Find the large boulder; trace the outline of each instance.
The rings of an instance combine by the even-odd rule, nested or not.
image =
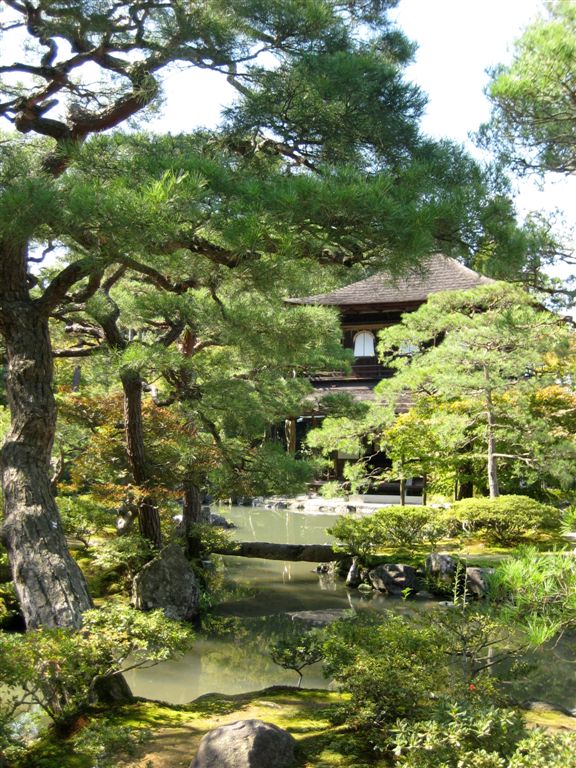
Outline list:
[[[494,572],[494,568],[476,567],[467,567],[465,572],[466,576],[466,592],[470,595],[480,599],[486,596],[489,578]]]
[[[214,527],[219,527],[225,529],[232,529],[237,528],[235,524],[229,521],[223,516],[216,513],[209,513],[209,520],[210,524]]]
[[[374,588],[392,595],[398,595],[405,594],[405,590],[410,590],[410,593],[415,594],[419,589],[419,581],[416,569],[412,566],[401,564],[386,564],[378,566],[369,572],[369,579]]]
[[[446,553],[438,553],[434,552],[427,556],[425,563],[425,571],[429,589],[433,592],[438,592],[443,593],[453,588],[456,575],[458,562],[456,558]]]
[[[132,599],[134,607],[142,611],[162,609],[167,618],[190,621],[199,613],[199,590],[196,577],[192,568],[180,547],[175,544],[169,544],[150,562],[145,565],[133,580]]]
[[[201,740],[197,754],[189,768],[291,768],[295,763],[294,752],[295,740],[288,732],[272,724],[253,719],[239,721],[218,728],[206,734]]]

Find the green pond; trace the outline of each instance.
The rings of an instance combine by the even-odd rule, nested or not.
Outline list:
[[[429,609],[435,602],[421,598],[405,601],[376,593],[367,597],[345,588],[343,580],[315,572],[315,563],[297,563],[235,557],[223,557],[219,580],[227,585],[226,599],[212,608],[206,631],[200,634],[193,650],[177,661],[167,662],[147,670],[133,670],[126,676],[135,695],[177,704],[186,703],[203,694],[215,692],[229,694],[243,693],[278,684],[296,684],[297,673],[284,670],[273,663],[266,652],[267,639],[279,633],[291,618],[288,614],[301,611],[344,610],[389,610],[405,613]],[[223,507],[213,509],[237,526],[233,533],[236,540],[302,544],[327,544],[333,541],[326,531],[335,521],[336,515],[253,507]],[[572,709],[576,707],[576,643],[566,638],[534,659],[534,668],[523,683],[517,683],[516,694],[521,698],[549,701]],[[329,683],[322,675],[321,664],[304,669],[303,685],[307,687],[328,687]]]

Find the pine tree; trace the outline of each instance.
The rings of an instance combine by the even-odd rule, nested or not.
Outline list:
[[[127,270],[166,293],[183,294],[191,287],[210,286],[214,275],[229,271],[269,281],[314,262],[332,264],[383,263],[397,269],[444,244],[464,251],[481,247],[497,252],[502,228],[492,227],[498,194],[484,174],[455,147],[433,144],[420,136],[416,125],[425,101],[417,88],[402,81],[402,67],[410,60],[411,46],[385,19],[393,0],[356,0],[343,4],[322,0],[251,0],[235,2],[96,2],[89,0],[26,2],[8,0],[1,7],[0,114],[14,130],[0,141],[0,324],[8,365],[6,388],[13,423],[0,455],[5,520],[2,536],[9,553],[16,588],[28,626],[79,625],[90,600],[83,577],[68,553],[48,475],[56,416],[52,384],[53,359],[48,319],[101,300]],[[94,137],[142,114],[159,96],[162,72],[174,62],[217,72],[237,90],[238,98],[219,133],[179,139],[147,139],[141,136]],[[31,273],[32,263],[56,247],[64,252],[63,260],[36,280]],[[139,381],[128,382],[137,398]],[[506,221],[511,213],[496,206]]]

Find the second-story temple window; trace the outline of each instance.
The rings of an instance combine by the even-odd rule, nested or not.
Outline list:
[[[375,338],[374,334],[368,331],[359,331],[354,338],[354,357],[375,357]]]

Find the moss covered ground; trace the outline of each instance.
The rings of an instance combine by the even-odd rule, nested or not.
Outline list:
[[[336,692],[285,687],[273,687],[257,692],[233,696],[207,695],[187,705],[175,706],[149,701],[139,701],[134,704],[100,713],[97,719],[111,726],[141,729],[141,738],[130,756],[119,754],[102,765],[123,768],[187,768],[194,756],[203,735],[214,728],[242,719],[259,719],[273,723],[289,731],[297,741],[297,768],[386,768],[386,761],[375,759],[373,754],[362,755],[362,747],[344,726],[334,726],[328,718],[328,709],[343,702],[345,695]],[[88,768],[94,764],[93,759],[81,753],[74,745],[77,733],[66,740],[47,738],[27,757],[26,768]]]

